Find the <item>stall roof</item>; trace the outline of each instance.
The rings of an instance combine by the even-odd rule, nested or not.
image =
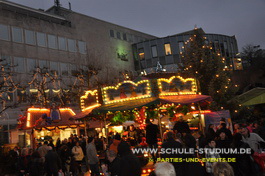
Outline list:
[[[212,97],[205,95],[178,95],[174,96],[170,96],[160,97],[162,103],[170,103],[185,104],[189,104],[194,103],[205,100],[209,100],[210,102],[211,98]]]
[[[144,106],[149,106],[154,104],[167,103],[187,104],[194,103],[205,100],[211,100],[211,98],[210,96],[202,95],[177,95],[175,96],[166,96],[158,98],[155,97],[142,99],[128,101],[110,104],[104,105],[100,107],[94,109],[93,112],[98,113],[105,113],[109,111],[113,112],[118,111],[122,111],[131,110],[135,108],[140,108]]]
[[[70,118],[71,117],[76,114],[70,109],[68,108],[61,108],[59,109],[60,115],[60,119],[55,121],[51,121],[49,124],[45,119],[42,118],[44,114],[47,114],[47,116],[50,116],[50,109],[36,108],[29,108],[28,110],[26,122],[23,128],[28,129],[34,128],[39,129],[43,128],[44,127],[59,127],[59,126],[63,127],[67,127],[73,125],[78,125],[78,122],[74,121],[71,121]]]
[[[118,111],[122,111],[131,110],[136,108],[140,108],[144,106],[148,106],[159,103],[159,100],[157,98],[153,97],[151,98],[147,98],[135,100],[128,101],[116,103],[104,105],[100,107],[94,109],[93,112],[98,113],[107,113],[109,111],[113,112]]]
[[[260,104],[264,104],[265,102],[265,88],[257,87],[259,88],[255,88],[248,91],[242,94],[237,96],[235,99],[238,103],[244,106],[248,106]]]

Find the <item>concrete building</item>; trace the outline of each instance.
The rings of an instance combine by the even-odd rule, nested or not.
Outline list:
[[[24,113],[26,109],[30,104],[26,97],[34,96],[38,96],[35,88],[27,84],[33,79],[33,74],[37,67],[47,69],[58,76],[61,80],[61,85],[64,90],[68,90],[68,85],[73,85],[77,78],[73,74],[80,70],[87,70],[94,69],[99,70],[97,80],[102,84],[116,83],[124,79],[121,73],[126,73],[130,75],[135,75],[133,55],[131,44],[156,38],[154,36],[94,18],[57,6],[52,7],[46,11],[39,9],[35,9],[4,0],[0,0],[0,55],[2,60],[1,64],[8,68],[14,73],[13,80],[21,85],[17,89],[1,94],[1,98],[7,102],[4,106],[2,103],[0,109],[10,106],[12,107],[1,113],[0,122],[4,125],[13,124],[17,124],[17,118]],[[48,95],[56,97],[56,87],[51,84],[47,89]],[[71,98],[74,103],[71,103],[72,108],[79,109],[78,104],[78,99]],[[12,105],[18,101],[21,103],[17,107]],[[89,82],[93,85],[94,79]],[[23,87],[28,87],[25,89],[19,89]]]
[[[0,64],[11,71],[14,82],[19,83],[16,88],[1,94],[0,99],[1,102],[0,109],[11,106],[1,114],[0,112],[0,133],[7,133],[9,124],[16,124],[19,116],[24,114],[27,108],[35,103],[29,102],[29,97],[37,97],[38,93],[35,87],[28,83],[32,80],[37,68],[49,70],[50,76],[56,76],[60,81],[60,85],[56,85],[51,81],[45,89],[49,97],[55,100],[58,96],[58,92],[67,90],[78,81],[77,74],[82,71],[86,72],[92,70],[97,70],[98,74],[90,79],[90,85],[95,86],[97,81],[101,84],[107,84],[118,83],[124,79],[123,73],[130,75],[135,76],[141,71],[153,72],[156,66],[158,61],[170,72],[177,70],[176,64],[181,61],[179,54],[184,42],[190,37],[190,31],[183,33],[162,38],[160,38],[131,29],[90,17],[58,6],[54,6],[45,11],[41,9],[35,9],[4,0],[0,0],[0,55],[1,59]],[[225,57],[233,64],[232,60],[238,51],[235,37],[215,34],[206,34],[208,41],[213,43],[213,47],[220,50]],[[11,143],[20,139],[26,139],[29,135],[17,130],[17,135],[12,135]],[[80,110],[78,103],[80,99],[71,97],[69,106],[77,112]],[[0,143],[7,143],[7,138],[1,139]],[[53,100],[47,103],[52,104]],[[5,125],[2,129],[1,125]]]
[[[155,72],[158,61],[168,72],[177,72],[178,68],[177,64],[181,62],[181,58],[180,54],[183,50],[184,43],[189,39],[192,34],[193,36],[193,31],[188,31],[186,32],[161,38],[153,39],[146,41],[140,42],[133,45],[135,56],[135,69],[139,72],[144,70],[148,73]],[[225,58],[227,65],[231,67],[235,70],[241,69],[240,65],[241,61],[236,58],[238,51],[237,42],[235,36],[229,36],[218,34],[206,34],[202,29],[198,29],[205,33],[206,41],[206,43],[211,44],[214,51],[220,52],[221,56]]]

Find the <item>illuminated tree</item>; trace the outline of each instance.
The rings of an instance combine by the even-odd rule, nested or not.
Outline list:
[[[180,72],[184,74],[196,78],[199,90],[202,94],[209,95],[213,98],[214,102],[213,105],[215,106],[214,109],[219,109],[222,107],[227,108],[227,102],[233,95],[233,87],[231,83],[230,74],[225,58],[222,58],[218,50],[215,53],[212,49],[211,43],[209,44],[206,43],[206,37],[204,36],[204,32],[200,29],[194,29],[188,41],[186,41],[183,47],[183,52],[181,52],[181,63],[179,64]]]

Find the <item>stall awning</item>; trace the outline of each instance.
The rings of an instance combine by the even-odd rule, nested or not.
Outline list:
[[[184,104],[188,104],[195,103],[205,100],[211,101],[211,97],[206,95],[177,95],[175,96],[170,96],[160,97],[161,102],[164,103],[169,103]]]
[[[93,112],[98,113],[107,113],[109,111],[113,112],[118,111],[122,111],[131,110],[136,108],[140,108],[144,106],[148,106],[159,103],[159,102],[158,98],[153,97],[151,98],[147,98],[135,100],[128,101],[116,103],[104,105],[100,107],[93,110]]]
[[[237,96],[235,99],[238,103],[244,106],[248,106],[260,104],[264,104],[265,102],[265,88],[256,88],[252,89],[242,94]]]

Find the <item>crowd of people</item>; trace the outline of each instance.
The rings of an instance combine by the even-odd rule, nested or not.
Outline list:
[[[259,165],[253,160],[252,155],[255,152],[260,152],[263,146],[265,134],[263,127],[260,123],[255,123],[251,125],[239,124],[234,124],[233,133],[227,128],[228,124],[222,119],[217,130],[211,123],[205,132],[199,131],[193,132],[181,117],[172,130],[164,130],[165,133],[161,136],[157,125],[153,124],[148,118],[146,121],[146,130],[141,130],[131,125],[124,133],[110,132],[107,140],[103,138],[98,138],[98,136],[88,137],[72,135],[67,139],[62,140],[58,139],[55,144],[52,139],[38,144],[37,149],[25,148],[19,149],[16,147],[9,152],[10,164],[9,166],[14,174],[21,176],[27,175],[32,176],[39,176],[46,175],[48,176],[71,175],[75,176],[80,175],[93,175],[97,176],[103,174],[107,176],[140,176],[142,173],[142,168],[145,164],[141,161],[140,157],[133,154],[131,147],[154,148],[159,148],[190,149],[207,148],[211,149],[216,148],[224,149],[233,148],[231,149],[251,148],[252,153],[241,154],[217,153],[212,152],[201,154],[197,153],[191,154],[166,153],[162,154],[155,153],[149,154],[154,164],[154,171],[150,173],[150,176],[183,176],[196,175],[201,176],[214,175],[219,176],[224,175],[249,176],[260,174]],[[236,162],[227,163],[201,162],[185,162],[190,158],[235,158]],[[182,158],[183,162],[157,162],[159,158]],[[163,143],[159,143],[159,138],[162,138]]]

